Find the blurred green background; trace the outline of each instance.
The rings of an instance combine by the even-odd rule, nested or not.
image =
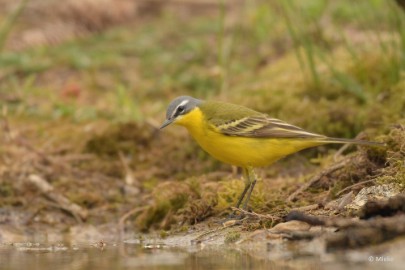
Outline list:
[[[291,1],[136,1],[122,0],[118,1],[72,0],[63,2],[48,0],[12,1],[2,0],[0,45],[1,49],[0,64],[0,93],[9,110],[19,115],[53,119],[66,118],[76,121],[87,121],[100,118],[120,121],[154,119],[160,121],[168,100],[178,95],[186,94],[202,98],[220,99],[244,104],[304,126],[316,132],[324,132],[337,136],[354,136],[368,123],[380,124],[385,120],[394,121],[403,116],[404,108],[394,101],[403,101],[404,53],[404,13],[395,1]],[[342,121],[331,127],[317,125],[329,123],[335,120]],[[383,103],[389,104],[389,109],[378,108]]]

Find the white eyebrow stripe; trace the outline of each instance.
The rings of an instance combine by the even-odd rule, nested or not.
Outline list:
[[[176,107],[176,111],[178,107],[181,106],[185,105],[190,101],[188,100],[184,100]]]
[[[174,117],[174,115],[177,111],[177,109],[181,106],[183,106],[187,104],[190,100],[183,100],[173,111],[170,118]]]

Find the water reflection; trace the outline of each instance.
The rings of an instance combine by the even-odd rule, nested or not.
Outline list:
[[[8,270],[17,269],[39,269],[43,270],[52,269],[74,269],[78,270],[85,269],[96,269],[100,270],[107,269],[231,269],[272,269],[275,265],[271,261],[262,259],[255,258],[246,252],[234,249],[228,249],[196,247],[188,249],[172,248],[168,248],[163,245],[146,245],[128,244],[116,245],[108,244],[103,247],[97,245],[89,246],[48,245],[27,243],[8,245],[4,244],[0,246],[0,257],[1,265],[0,269]]]
[[[307,251],[303,252],[304,246],[289,244],[282,244],[276,248],[255,247],[250,249],[233,246],[211,246],[197,245],[179,248],[169,247],[161,243],[141,243],[137,241],[118,244],[100,242],[90,245],[46,244],[28,243],[0,244],[0,270],[27,269],[32,270],[39,269],[43,270],[66,269],[82,270],[95,269],[99,270],[110,269],[236,269],[320,269],[326,267],[333,269],[349,268],[354,269],[362,269],[366,266],[370,269],[380,269],[387,266],[392,269],[401,269],[399,262],[388,264],[371,264],[364,259],[365,254],[350,253],[352,257],[349,261],[344,253],[339,255],[321,254],[317,251],[313,253]],[[396,259],[400,257],[395,255]]]

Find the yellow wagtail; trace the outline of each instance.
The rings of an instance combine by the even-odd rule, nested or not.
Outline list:
[[[332,143],[348,143],[368,145],[383,145],[379,143],[349,139],[333,138],[309,132],[295,126],[243,106],[221,102],[200,100],[189,96],[180,96],[172,101],[168,107],[165,122],[161,125],[161,129],[173,123],[186,127],[191,135],[204,150],[217,159],[225,163],[241,167],[245,178],[245,187],[238,200],[236,207],[239,208],[247,192],[246,200],[243,205],[243,209],[247,209],[247,205],[256,182],[256,177],[252,168],[266,166],[286,156],[306,148]]]

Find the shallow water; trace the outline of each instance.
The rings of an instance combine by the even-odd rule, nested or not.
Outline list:
[[[278,245],[274,247],[263,245],[258,245],[241,247],[235,245],[219,246],[192,245],[180,247],[172,247],[158,242],[142,243],[135,241],[118,244],[101,242],[93,244],[82,244],[81,245],[25,243],[0,244],[0,269],[4,270],[21,269],[39,269],[43,270],[54,269],[135,269],[281,269],[319,269],[325,267],[336,269],[348,268],[355,269],[403,269],[401,259],[398,254],[393,257],[385,256],[385,261],[376,261],[379,257],[373,255],[373,261],[368,260],[371,253],[358,251],[333,254],[319,254],[316,247],[317,243],[309,243],[304,245],[291,243]],[[313,254],[307,250],[314,250]],[[310,248],[305,250],[304,246]]]
[[[19,244],[11,246],[1,246],[0,253],[1,269],[57,269],[90,269],[183,269],[221,269],[238,268],[242,269],[257,268],[262,268],[271,269],[273,264],[271,261],[256,259],[246,253],[235,250],[203,249],[197,249],[193,250],[189,249],[169,248],[161,246],[143,246],[131,244],[123,244],[119,246],[113,245],[102,248],[99,246],[80,246],[48,245],[30,244]]]

